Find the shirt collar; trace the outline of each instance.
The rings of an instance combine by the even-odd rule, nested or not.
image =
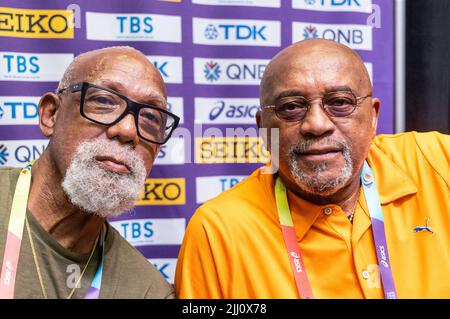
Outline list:
[[[376,145],[372,144],[367,160],[369,165],[372,169],[378,192],[381,204],[387,204],[405,196],[417,193],[417,187],[395,163]]]
[[[402,197],[417,193],[417,187],[387,155],[380,149],[376,145],[372,144],[367,160],[369,165],[372,169],[377,187],[381,204],[386,204],[394,201]],[[314,204],[305,200],[291,191],[287,190],[288,199],[293,221],[299,241],[301,241],[320,215],[323,213],[325,208],[338,209],[337,205],[328,205],[322,206]],[[276,208],[274,193],[274,180],[278,174],[268,175],[268,189],[270,196],[273,200],[274,207]]]

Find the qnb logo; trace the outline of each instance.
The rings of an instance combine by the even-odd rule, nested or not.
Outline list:
[[[2,107],[0,105],[0,121],[2,119],[5,113],[4,112]]]
[[[219,33],[217,29],[214,25],[210,24],[205,28],[204,34],[206,39],[213,40],[218,38]]]
[[[304,34],[303,32],[304,39],[314,39],[318,38],[318,33],[317,28],[314,27],[310,25],[304,28]]]
[[[5,165],[8,159],[9,155],[8,150],[4,144],[0,144],[0,165]]]
[[[268,64],[269,60],[261,59],[228,59],[206,58],[194,58],[194,84],[221,85],[235,85],[240,84],[255,85],[259,85],[267,64]]]
[[[209,62],[207,62],[204,67],[204,74],[206,79],[211,82],[217,81],[220,77],[221,71],[219,63],[211,61]]]
[[[367,25],[343,24],[323,24],[317,23],[313,24],[300,22],[294,22],[292,32],[293,38],[293,42],[295,42],[306,39],[310,39],[321,38],[334,41],[345,45],[357,50],[372,50],[372,27]]]

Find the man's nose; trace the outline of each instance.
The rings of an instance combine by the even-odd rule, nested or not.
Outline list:
[[[135,147],[139,142],[139,138],[136,125],[134,116],[131,114],[127,114],[122,120],[115,124],[108,127],[107,131],[106,131],[108,138],[112,139],[117,138],[120,142],[125,143],[132,143]]]
[[[315,102],[310,101],[310,106],[308,110],[304,119],[300,123],[300,131],[303,136],[309,134],[315,136],[321,136],[331,132],[335,129],[335,125],[326,112],[323,107],[320,100],[316,100]]]

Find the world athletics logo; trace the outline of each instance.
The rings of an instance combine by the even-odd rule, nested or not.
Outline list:
[[[218,31],[214,25],[210,24],[205,28],[204,34],[206,38],[210,40],[214,40],[217,39],[218,35],[219,35]]]
[[[304,39],[310,39],[308,38],[314,39],[318,38],[318,32],[316,28],[310,25],[310,26],[305,27],[303,35],[304,37]]]
[[[4,165],[7,161],[9,154],[5,145],[1,144],[0,145],[0,165]]]
[[[220,76],[221,71],[220,69],[220,65],[216,62],[211,61],[206,63],[204,69],[205,78],[209,81],[212,82],[218,80]]]

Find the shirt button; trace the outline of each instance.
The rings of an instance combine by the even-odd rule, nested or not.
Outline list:
[[[366,280],[370,278],[370,275],[368,271],[367,270],[363,270],[365,271],[362,271],[362,277]]]
[[[324,214],[328,216],[332,214],[332,208],[328,207],[324,209]]]

